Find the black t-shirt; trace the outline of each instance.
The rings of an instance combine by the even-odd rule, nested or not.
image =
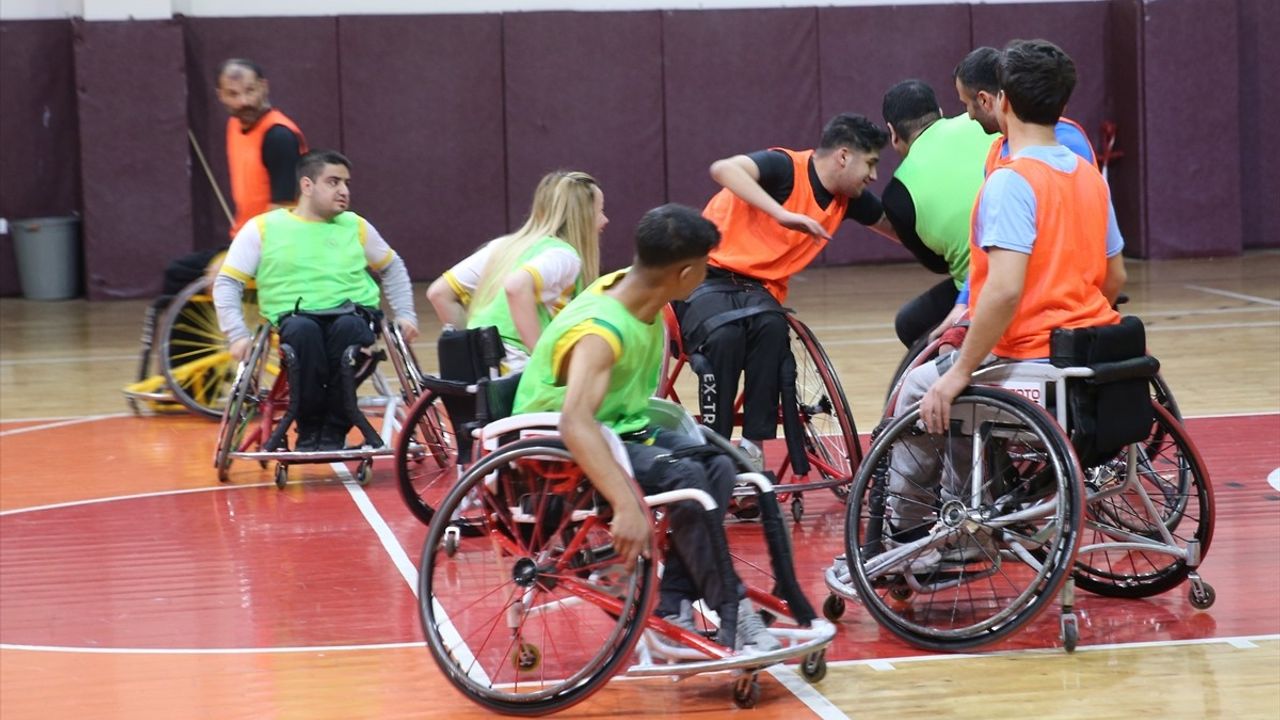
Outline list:
[[[270,181],[271,194],[271,202],[275,204],[291,204],[297,200],[297,186],[296,169],[300,155],[300,144],[297,136],[285,125],[274,125],[264,134],[262,148],[262,161],[267,170]]]
[[[943,274],[949,273],[949,267],[945,259],[927,247],[916,231],[916,213],[913,200],[907,187],[895,177],[891,179],[884,192],[882,203],[884,213],[902,244],[928,269],[933,272]]]
[[[759,185],[780,205],[789,197],[794,187],[794,172],[792,159],[785,152],[770,149],[749,153],[748,157],[755,163],[760,172]],[[856,198],[851,198],[847,206],[844,219],[853,219],[864,225],[872,225],[879,221],[883,211],[880,199],[871,191],[865,190]],[[808,164],[809,179],[817,204],[824,209],[834,200],[834,195],[823,186],[817,174],[812,156]]]

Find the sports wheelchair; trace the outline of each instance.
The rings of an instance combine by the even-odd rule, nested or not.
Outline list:
[[[198,415],[214,419],[222,417],[238,365],[227,350],[226,338],[220,331],[210,289],[210,279],[202,276],[186,285],[175,295],[161,295],[147,308],[143,323],[140,360],[136,380],[122,390],[133,412],[142,413],[142,402],[157,410],[170,409],[176,404]],[[261,320],[256,306],[256,290],[247,287],[242,306],[247,323],[255,324]],[[279,371],[273,361],[266,371],[273,375]]]
[[[703,630],[685,629],[653,615],[658,585],[658,562],[641,557],[629,571],[613,550],[610,527],[611,510],[593,488],[557,434],[557,413],[539,413],[495,419],[473,433],[480,444],[478,457],[441,502],[430,524],[422,555],[419,588],[420,617],[430,652],[450,682],[469,699],[494,712],[528,715],[556,712],[584,700],[619,672],[634,677],[685,675],[716,671],[733,671],[733,699],[740,707],[752,707],[761,696],[757,675],[765,666],[800,658],[802,675],[815,683],[826,674],[825,648],[834,637],[834,625],[817,617],[794,580],[781,512],[770,483],[759,473],[742,472],[738,479],[756,491],[770,551],[774,594],[748,586],[747,597],[773,621],[770,630],[782,647],[771,652],[732,651],[714,638],[734,638],[737,617],[700,608]],[[663,507],[675,502],[697,502],[713,518],[716,503],[701,490],[679,490],[643,498],[656,515],[647,558],[661,558],[668,519]],[[697,425],[678,405],[655,399],[651,401],[651,422],[700,437],[731,454],[737,450],[708,429]],[[626,450],[615,433],[602,429],[618,463],[631,471]],[[733,455],[742,469],[747,459]],[[489,408],[497,418],[503,409]]]
[[[784,430],[786,452],[773,474],[780,499],[790,498],[790,511],[798,523],[804,515],[803,492],[827,488],[843,501],[847,496],[850,484],[863,458],[863,451],[851,410],[834,368],[825,351],[809,327],[788,310],[785,316],[790,327],[791,351],[796,361],[794,383],[782,383],[782,401],[779,406],[779,421]],[[665,357],[656,397],[681,403],[676,385],[682,369],[689,363],[675,311],[669,304],[664,310],[667,353]],[[735,426],[742,425],[743,396],[739,394],[735,404]],[[811,480],[809,476],[815,469],[818,477]]]
[[[1147,391],[1159,363],[1146,355],[1138,322],[1137,338],[1117,360],[1103,352],[1085,365],[1079,353],[1047,363],[999,363],[975,372],[974,384],[952,404],[950,430],[944,435],[926,434],[916,406],[879,427],[847,507],[845,552],[824,575],[831,594],[823,605],[824,616],[834,620],[843,615],[846,599],[861,602],[876,621],[910,644],[933,650],[966,650],[1002,639],[1030,622],[1059,595],[1061,642],[1071,652],[1079,640],[1073,599],[1075,585],[1105,597],[1138,598],[1162,593],[1188,580],[1190,603],[1201,610],[1213,605],[1214,589],[1199,577],[1198,568],[1211,543],[1214,521],[1213,492],[1205,465],[1180,422]],[[902,509],[911,506],[926,519],[914,527],[900,527]],[[1128,317],[1116,332],[1135,332]]]
[[[346,349],[343,360],[344,384],[347,395],[346,415],[363,437],[363,446],[338,450],[290,451],[287,436],[297,413],[297,397],[290,391],[297,364],[290,346],[277,344],[275,330],[265,323],[258,325],[248,358],[239,365],[221,421],[214,460],[220,482],[228,482],[232,460],[254,460],[265,470],[268,462],[276,462],[274,480],[279,489],[287,485],[289,465],[349,461],[359,461],[355,477],[362,486],[371,480],[373,459],[392,456],[391,436],[398,428],[412,436],[411,446],[416,450],[430,445],[420,428],[404,425],[404,410],[416,401],[424,380],[412,349],[394,323],[375,317],[385,349],[366,350],[356,344]],[[376,368],[379,361],[391,358],[400,388],[394,392]],[[358,397],[357,389],[366,379],[372,379],[376,396]],[[365,414],[366,410],[382,415],[382,434],[373,428]],[[269,371],[274,355],[279,354],[279,372],[273,376]]]

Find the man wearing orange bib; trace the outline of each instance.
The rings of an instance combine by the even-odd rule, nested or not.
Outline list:
[[[921,417],[930,433],[945,433],[949,427],[951,403],[970,384],[974,370],[998,358],[1042,362],[1050,356],[1050,336],[1055,328],[1078,328],[1117,324],[1120,318],[1112,306],[1126,278],[1121,240],[1110,205],[1108,187],[1096,168],[1056,140],[1055,126],[1076,82],[1074,63],[1061,49],[1044,40],[1012,41],[999,57],[1000,88],[996,98],[1000,129],[1007,135],[1010,158],[991,172],[979,193],[972,219],[970,276],[974,312],[970,329],[959,350],[915,369],[905,379],[894,411],[897,416],[919,401]],[[940,475],[933,460],[904,442],[892,452],[890,483],[895,539],[907,542],[929,525]]]
[[[295,172],[298,161],[308,150],[306,140],[298,126],[279,110],[272,107],[268,98],[268,83],[264,70],[255,62],[240,57],[222,61],[217,72],[217,96],[230,116],[226,128],[226,143],[231,195],[236,210],[229,234],[232,239],[249,219],[279,207],[291,207],[295,204],[297,191]],[[214,248],[199,250],[177,259],[166,268],[162,295],[173,295],[204,273],[211,262],[227,249],[225,245]]]
[[[777,148],[721,159],[710,165],[711,176],[724,187],[702,211],[721,230],[722,242],[710,255],[707,280],[694,291],[686,306],[678,309],[684,344],[698,379],[702,421],[727,438],[732,432],[738,377],[745,372],[743,450],[759,462],[762,441],[776,437],[780,393],[794,387],[795,362],[789,350],[788,325],[782,310],[791,276],[807,267],[843,221],[848,218],[873,226],[884,216],[879,199],[866,189],[876,178],[876,165],[888,134],[861,115],[841,114],[826,123],[818,149],[799,151]]]

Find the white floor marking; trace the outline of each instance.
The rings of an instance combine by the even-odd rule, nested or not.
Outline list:
[[[382,516],[377,511],[363,488],[356,483],[344,463],[336,462],[330,465],[343,481],[346,488],[363,516],[372,528],[403,578],[408,584],[415,597],[419,597],[419,573]],[[439,630],[445,644],[451,651],[459,666],[466,669],[468,676],[481,685],[492,687],[493,683],[475,658],[449,618],[443,606],[433,599],[434,614],[440,619]]]
[[[1220,296],[1273,306],[1280,307],[1280,301],[1262,297],[1191,284],[1186,284],[1186,288]]]
[[[896,669],[892,663],[887,661],[873,661],[867,664],[868,666],[877,671],[892,671]]]
[[[792,667],[780,664],[769,667],[766,672],[772,676],[782,685],[790,691],[802,702],[820,718],[824,720],[850,720],[847,715],[812,685],[803,679],[799,675]]]
[[[1280,467],[1278,467],[1269,474],[1267,479],[1268,484],[1275,490],[1280,491]]]
[[[1258,647],[1255,643],[1247,639],[1237,638],[1228,640],[1229,644],[1238,649],[1254,649]]]
[[[109,361],[132,360],[139,360],[139,353],[124,355],[82,355],[56,356],[0,360],[0,367],[5,367],[25,365],[37,365],[83,363],[93,363]]]
[[[84,423],[105,419],[130,416],[130,413],[112,413],[110,414],[93,415],[69,419],[38,425],[8,430],[0,431],[0,437],[5,437],[20,434]]]

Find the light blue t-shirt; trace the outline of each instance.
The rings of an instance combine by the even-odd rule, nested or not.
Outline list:
[[[979,247],[985,250],[994,247],[1030,255],[1036,238],[1036,197],[1028,181],[1011,168],[1001,166],[991,173],[981,191],[975,226]],[[1016,157],[1033,159],[1065,172],[1074,171],[1081,159],[1075,151],[1063,145],[1029,147],[1020,152]],[[1117,224],[1113,205],[1109,201],[1106,246],[1106,254],[1109,259],[1123,251],[1124,243]],[[957,304],[969,304],[969,285],[967,280],[957,300]]]
[[[1065,146],[1090,163],[1095,164],[1096,160],[1091,143],[1078,126],[1073,123],[1060,120],[1055,126],[1055,135],[1058,143]],[[1006,141],[1002,146],[1001,158],[1007,158],[1010,149]]]

